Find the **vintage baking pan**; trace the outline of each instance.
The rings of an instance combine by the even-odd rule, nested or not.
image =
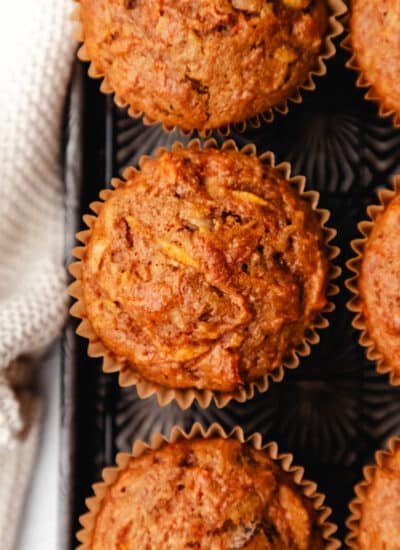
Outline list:
[[[317,481],[333,511],[333,520],[339,524],[339,537],[345,536],[344,524],[354,485],[361,477],[362,466],[372,459],[373,452],[392,434],[400,435],[400,389],[390,386],[387,376],[378,375],[358,343],[358,332],[351,327],[352,315],[345,307],[350,295],[343,282],[351,275],[344,265],[351,255],[350,241],[358,236],[357,223],[366,217],[366,206],[377,201],[376,189],[390,186],[392,175],[400,172],[400,131],[393,128],[390,119],[379,119],[375,105],[364,100],[362,91],[355,86],[356,75],[344,67],[348,56],[339,46],[337,56],[328,62],[328,74],[317,81],[317,91],[306,93],[302,105],[292,105],[287,116],[278,115],[273,123],[232,135],[239,145],[255,142],[259,152],[269,149],[276,153],[278,161],[290,160],[294,173],[305,174],[309,187],[321,192],[321,206],[332,210],[330,225],[338,230],[335,243],[342,251],[337,263],[343,268],[339,295],[335,297],[336,310],[329,315],[330,327],[321,333],[321,342],[295,371],[287,372],[283,382],[271,386],[267,393],[258,395],[246,404],[232,403],[220,410],[213,406],[205,411],[195,405],[183,412],[174,403],[161,409],[154,398],[139,400],[134,389],[119,389],[116,376],[102,374],[100,362],[86,357],[86,342],[74,334],[77,320],[69,319],[63,337],[63,386],[60,482],[61,513],[60,518],[60,548],[67,550],[75,547],[74,533],[78,527],[78,517],[85,510],[84,498],[91,493],[91,484],[99,479],[102,467],[111,464],[116,452],[128,450],[134,437],[148,438],[154,430],[167,432],[173,424],[179,423],[186,428],[197,419],[205,426],[217,420],[226,428],[239,423],[247,433],[260,430],[265,439],[277,439],[281,450],[293,452],[296,463],[305,465],[307,477]],[[100,190],[127,165],[136,164],[140,155],[152,153],[160,145],[168,146],[178,139],[188,140],[178,133],[165,134],[160,126],[147,127],[114,105],[111,96],[105,97],[98,91],[98,83],[86,77],[86,66],[76,63],[65,115],[64,170],[66,210],[66,265],[70,260],[70,249],[74,242],[74,233],[81,228],[81,217]]]

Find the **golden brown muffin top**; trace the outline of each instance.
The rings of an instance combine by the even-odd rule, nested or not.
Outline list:
[[[328,264],[318,217],[308,204],[277,170],[252,157],[233,151],[179,149],[172,153],[163,152],[158,159],[146,159],[137,173],[109,196],[95,223],[83,262],[83,291],[88,317],[96,334],[110,351],[145,378],[165,386],[180,388],[194,387],[230,391],[246,382],[260,378],[278,366],[304,337],[305,330],[324,306]]]
[[[373,479],[369,487],[364,501],[361,506],[361,513],[359,537],[357,542],[359,550],[400,550],[400,448],[394,454],[386,459],[383,466],[376,469]]]
[[[316,64],[327,25],[326,0],[199,0],[195,2],[191,0],[80,0],[85,43],[90,58],[122,100],[132,106],[134,110],[146,113],[150,118],[170,126],[178,125],[186,129],[208,129],[244,120],[283,102],[303,83]]]
[[[304,497],[288,475],[277,466],[264,451],[258,451],[249,446],[234,440],[213,439],[180,442],[168,445],[157,451],[148,451],[139,458],[132,458],[106,493],[98,515],[92,540],[91,550],[177,550],[193,548],[200,550],[319,550],[324,548],[323,538],[310,500]]]
[[[361,269],[359,285],[362,302],[363,313],[366,320],[368,333],[374,342],[377,348],[384,357],[386,363],[392,367],[393,371],[400,372],[400,192],[395,197],[375,220],[373,229],[366,244]]]
[[[386,107],[400,114],[400,44],[399,39],[400,17],[400,5],[398,0],[352,0],[351,35],[354,54],[361,69],[367,80],[374,88]]]

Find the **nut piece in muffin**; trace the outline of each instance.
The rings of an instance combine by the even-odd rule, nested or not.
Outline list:
[[[234,440],[217,439],[195,440],[169,444],[156,451],[149,450],[139,457],[130,459],[112,484],[108,486],[95,522],[90,550],[148,549],[181,550],[188,548],[226,550],[319,550],[325,547],[321,528],[311,500],[304,496],[289,474],[283,471],[265,452]]]
[[[358,284],[361,301],[361,305],[368,335],[383,358],[386,365],[396,374],[400,375],[400,192],[398,192],[374,221],[374,225],[366,243],[362,260]]]
[[[396,113],[396,119],[400,119],[400,45],[399,38],[400,16],[400,3],[396,0],[352,0],[352,13],[350,23],[350,34],[353,53],[358,67],[361,71],[365,81],[374,88],[370,96],[379,99],[384,111]]]
[[[360,518],[357,529],[357,536],[352,547],[362,550],[400,550],[400,444],[391,456],[387,455],[381,465],[376,467],[366,491],[365,495],[359,505]]]
[[[86,53],[99,74],[104,75],[108,85],[123,103],[129,104],[134,112],[144,112],[150,120],[161,122],[168,127],[179,126],[187,130],[205,130],[243,121],[283,103],[296,92],[316,67],[327,28],[328,17],[327,0],[189,0],[80,0],[80,17]]]
[[[278,170],[253,157],[231,150],[177,148],[173,153],[162,151],[157,159],[144,158],[139,172],[135,172],[109,196],[93,226],[85,251],[82,269],[83,301],[94,332],[104,345],[124,366],[137,372],[145,379],[169,388],[194,388],[228,392],[264,376],[281,365],[305,337],[305,333],[326,304],[328,261],[318,214]]]

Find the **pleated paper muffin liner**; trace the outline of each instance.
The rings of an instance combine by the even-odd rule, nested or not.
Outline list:
[[[195,423],[189,432],[185,432],[182,428],[176,425],[172,428],[168,437],[158,432],[153,434],[149,444],[139,439],[134,442],[131,453],[119,453],[116,458],[116,466],[111,468],[104,468],[102,476],[102,481],[93,485],[94,496],[87,499],[86,504],[88,512],[80,517],[80,522],[83,528],[76,534],[80,544],[77,550],[91,550],[92,542],[98,513],[102,506],[102,502],[121,471],[126,467],[130,460],[139,457],[149,449],[155,451],[175,442],[214,438],[233,439],[252,446],[255,450],[263,450],[273,462],[277,464],[282,471],[288,474],[301,494],[310,502],[315,513],[315,519],[320,528],[325,550],[335,550],[341,547],[340,542],[332,536],[337,531],[337,526],[327,520],[331,514],[331,509],[324,506],[325,496],[317,491],[317,485],[313,482],[304,479],[304,468],[292,464],[293,458],[292,454],[280,454],[276,442],[263,443],[261,433],[255,433],[246,438],[241,428],[237,426],[227,434],[219,423],[213,423],[207,431],[199,423]]]
[[[362,221],[357,225],[362,237],[352,241],[351,246],[356,255],[346,263],[347,268],[355,274],[346,281],[347,288],[352,292],[353,296],[347,305],[348,309],[355,314],[352,324],[354,328],[362,332],[359,339],[359,343],[366,348],[366,354],[368,359],[376,362],[376,366],[377,372],[381,374],[390,373],[390,382],[394,385],[400,385],[400,373],[394,372],[391,366],[387,362],[368,332],[367,324],[362,305],[362,299],[359,292],[359,280],[366,243],[373,229],[376,218],[384,211],[388,204],[400,190],[400,175],[394,177],[393,182],[393,189],[384,189],[378,192],[379,204],[370,206],[366,209],[370,220]]]
[[[291,369],[297,368],[300,362],[299,356],[308,356],[311,351],[310,344],[316,344],[320,341],[317,329],[327,328],[330,324],[323,314],[334,310],[334,304],[328,301],[321,312],[315,319],[311,326],[305,330],[304,340],[291,352],[282,365],[273,370],[258,380],[242,386],[231,392],[222,392],[198,389],[172,389],[144,379],[140,374],[118,360],[102,343],[95,333],[88,319],[83,297],[82,282],[82,260],[85,255],[86,246],[90,238],[93,225],[103,206],[103,202],[94,202],[90,206],[96,216],[85,215],[83,219],[89,229],[78,233],[77,237],[84,245],[73,249],[73,255],[80,260],[70,265],[69,270],[76,280],[69,288],[69,294],[78,300],[71,308],[71,314],[82,320],[76,332],[89,340],[88,353],[89,357],[103,357],[103,372],[119,372],[119,384],[123,387],[135,385],[139,396],[144,399],[156,393],[160,406],[164,406],[175,399],[182,409],[187,409],[196,399],[201,407],[207,408],[213,398],[218,407],[223,407],[233,399],[243,403],[252,398],[256,389],[262,393],[268,389],[271,379],[277,383],[284,378],[284,367]],[[327,210],[317,208],[319,194],[315,191],[304,191],[306,180],[303,176],[290,177],[290,164],[282,163],[276,166],[273,153],[268,152],[258,157],[264,164],[275,167],[278,171],[310,206],[317,216],[321,225],[324,246],[329,262],[328,278],[326,296],[330,297],[338,293],[338,287],[331,282],[341,274],[340,268],[332,264],[332,260],[339,254],[339,249],[329,243],[336,236],[336,231],[325,226],[330,214]],[[203,146],[199,140],[193,140],[188,144],[189,149],[203,149],[218,148],[216,141],[210,138]],[[257,157],[255,145],[246,145],[240,152],[245,155]],[[222,150],[239,150],[233,141],[229,140],[222,145]],[[104,202],[113,194],[111,189],[100,192],[100,197]],[[116,188],[123,186],[125,182],[115,178],[111,183]],[[127,179],[135,172],[135,168],[127,168],[123,175]],[[184,147],[179,141],[172,146],[172,151]],[[165,149],[161,148],[156,153],[157,158]],[[148,157],[143,156],[139,162],[139,166]]]
[[[232,123],[222,127],[197,131],[201,137],[209,137],[215,129],[221,136],[229,136],[232,129],[240,133],[245,132],[248,126],[255,128],[259,128],[263,122],[271,123],[275,118],[275,112],[285,116],[289,111],[290,103],[300,104],[303,100],[303,92],[312,91],[316,89],[315,77],[325,76],[327,72],[326,62],[336,54],[336,47],[333,40],[342,33],[344,29],[341,19],[347,12],[347,7],[343,0],[326,0],[329,11],[328,27],[316,65],[310,72],[304,82],[297,87],[293,94],[281,103],[270,108],[266,111],[241,122]],[[102,79],[100,90],[106,94],[114,94],[114,100],[117,106],[121,108],[128,107],[128,112],[131,117],[136,118],[143,117],[143,123],[148,126],[157,124],[161,124],[165,132],[172,132],[178,129],[185,135],[191,135],[196,129],[185,129],[175,125],[167,125],[159,121],[151,119],[145,112],[135,110],[116,93],[108,78],[100,69],[91,58],[84,42],[85,38],[80,16],[80,6],[78,5],[72,15],[72,19],[77,22],[74,38],[82,44],[78,52],[79,59],[86,62],[90,62],[88,73],[91,78]],[[80,0],[74,0],[79,3]]]
[[[362,513],[362,509],[368,495],[368,491],[375,477],[376,473],[379,469],[385,468],[386,464],[400,448],[400,438],[394,437],[387,442],[387,450],[380,450],[375,453],[375,464],[364,467],[363,471],[364,479],[355,486],[354,490],[356,497],[349,503],[350,515],[345,523],[350,532],[346,538],[346,544],[350,550],[359,550],[359,541]]]
[[[385,98],[380,95],[373,84],[369,80],[367,76],[363,71],[358,61],[357,56],[354,50],[352,42],[352,37],[350,19],[351,16],[348,13],[344,21],[344,26],[348,32],[341,45],[345,50],[351,54],[350,58],[346,63],[346,67],[358,73],[358,77],[356,81],[356,86],[361,89],[367,89],[364,97],[366,100],[376,103],[378,107],[378,112],[380,117],[385,118],[392,117],[394,127],[400,128],[400,112],[397,112],[386,103]]]

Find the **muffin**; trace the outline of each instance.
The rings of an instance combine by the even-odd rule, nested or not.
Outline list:
[[[317,550],[338,547],[326,532],[335,530],[325,522],[327,510],[321,508],[321,495],[316,496],[314,484],[308,484],[308,496],[305,496],[304,483],[295,482],[293,471],[272,459],[270,450],[256,450],[253,445],[229,438],[211,437],[165,443],[158,450],[143,449],[139,456],[125,455],[119,461],[119,468],[109,473],[97,494],[100,498],[89,501],[90,514],[81,520],[86,529],[77,536],[84,543],[81,548],[87,550],[153,549],[177,550],[186,548],[209,549]]]
[[[312,71],[321,74],[326,70],[318,58],[333,55],[334,45],[327,39],[329,15],[331,11],[329,0],[203,0],[196,2],[185,0],[79,0],[81,36],[85,44],[80,57],[92,61],[92,75],[105,77],[104,91],[116,93],[118,104],[130,104],[132,114],[146,113],[148,121],[162,122],[168,129],[177,126],[189,131],[195,129],[202,131],[243,121],[278,105],[284,105],[287,99],[296,95],[300,86],[306,83]],[[330,31],[337,34],[341,29],[336,21]],[[342,7],[341,0],[333,0],[332,5]]]
[[[168,388],[193,388],[229,393],[267,375],[287,362],[292,362],[295,349],[302,344],[322,311],[326,309],[329,264],[325,230],[321,225],[324,214],[315,210],[309,195],[302,196],[296,187],[285,178],[280,170],[257,158],[231,149],[200,148],[194,145],[186,149],[176,146],[172,152],[161,151],[155,159],[143,158],[140,171],[130,170],[115,191],[109,192],[85,239],[80,268],[81,301],[93,332],[118,365],[115,369],[138,374],[146,380]]]
[[[381,207],[376,207],[371,210],[373,222],[361,224],[361,229],[367,239],[359,242],[362,247],[354,247],[360,255],[349,265],[358,275],[350,283],[350,287],[356,294],[356,298],[350,304],[350,308],[358,314],[354,325],[364,331],[361,342],[369,348],[369,358],[378,360],[378,368],[380,372],[390,372],[392,383],[400,384],[400,232],[400,187],[395,193],[387,191]]]
[[[350,43],[354,56],[349,65],[361,72],[359,84],[371,87],[367,97],[379,101],[381,107],[380,114],[384,115],[395,114],[395,124],[400,126],[400,82],[398,76],[400,72],[400,44],[398,38],[398,31],[400,24],[400,3],[396,0],[352,0],[352,11],[350,21]]]
[[[365,469],[365,479],[356,488],[357,497],[353,501],[350,506],[352,513],[347,523],[351,531],[348,537],[347,543],[352,550],[400,550],[400,439],[394,439],[389,443],[389,452],[377,452],[376,465]]]

